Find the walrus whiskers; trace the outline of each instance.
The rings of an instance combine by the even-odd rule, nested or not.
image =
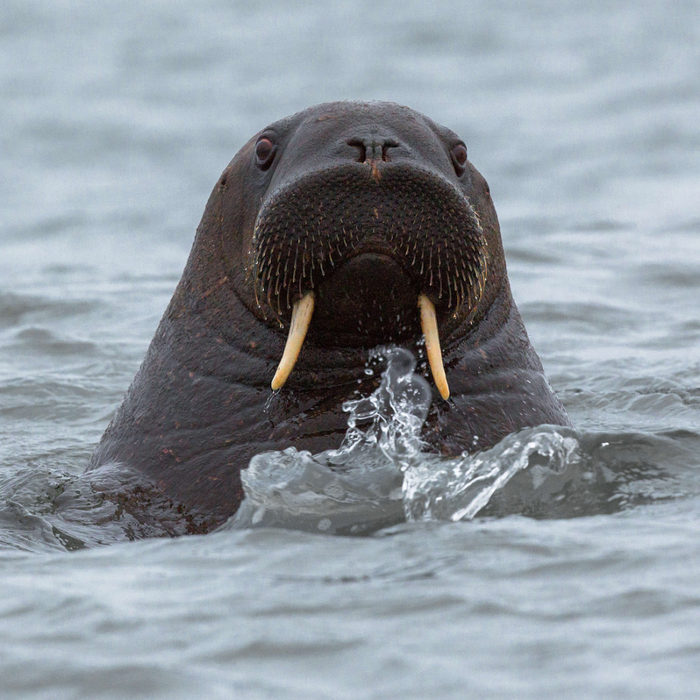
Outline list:
[[[418,300],[418,305],[420,309],[421,325],[425,341],[427,355],[433,378],[441,396],[445,400],[449,399],[450,392],[445,373],[440,346],[436,316],[435,306],[425,294],[420,294]]]
[[[272,390],[278,390],[285,384],[295,365],[309,327],[314,308],[314,292],[309,292],[294,303],[289,334],[285,346],[283,354],[271,384]]]

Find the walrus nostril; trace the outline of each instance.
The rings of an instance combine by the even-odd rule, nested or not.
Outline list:
[[[365,144],[362,140],[358,139],[351,139],[347,141],[348,145],[349,145],[358,149],[358,153],[357,162],[364,163],[366,160],[366,149]]]
[[[386,139],[382,137],[373,137],[369,138],[354,138],[347,141],[348,145],[358,148],[359,154],[356,162],[364,163],[368,161],[388,161],[387,150],[390,148],[395,148],[399,146],[398,142],[392,139]]]
[[[386,161],[390,160],[387,155],[387,150],[390,148],[395,148],[399,147],[399,143],[393,140],[386,140],[382,147],[382,160],[386,162]]]

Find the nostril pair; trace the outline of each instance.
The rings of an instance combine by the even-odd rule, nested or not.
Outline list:
[[[360,139],[349,139],[347,144],[358,149],[359,153],[357,160],[360,164],[368,161],[388,161],[387,152],[388,148],[394,148],[400,146],[397,142],[390,140]]]

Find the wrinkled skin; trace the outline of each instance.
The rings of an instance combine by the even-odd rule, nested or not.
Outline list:
[[[371,393],[379,381],[365,372],[371,348],[394,342],[408,348],[419,358],[418,370],[433,384],[425,357],[416,299],[424,292],[435,304],[450,397],[446,402],[436,392],[422,436],[433,451],[448,455],[487,448],[515,430],[544,423],[570,425],[564,410],[548,384],[511,296],[497,217],[486,182],[461,151],[462,141],[453,133],[410,109],[393,104],[341,102],[316,106],[272,125],[250,140],[227,167],[209,198],[185,271],[131,387],[96,450],[89,469],[109,470],[116,463],[129,469],[130,485],[107,494],[133,513],[174,523],[167,532],[205,532],[235,513],[243,497],[240,474],[255,453],[292,447],[317,452],[339,446],[347,426],[342,401]],[[293,303],[311,289],[318,301],[299,360],[282,390],[273,393],[269,386],[284,349]],[[423,254],[423,265],[415,259],[416,246]]]

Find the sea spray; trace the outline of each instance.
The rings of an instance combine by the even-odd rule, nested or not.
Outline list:
[[[255,456],[241,475],[246,496],[238,512],[225,527],[237,528],[256,527],[286,527],[319,532],[361,534],[404,521],[402,472],[425,459],[420,433],[430,405],[430,388],[426,380],[414,373],[416,361],[407,350],[395,348],[378,348],[373,354],[373,360],[386,360],[386,365],[379,388],[371,396],[345,402],[342,409],[348,413],[348,429],[340,448],[314,455],[291,448],[278,452],[268,452]]]
[[[405,514],[408,520],[471,520],[487,505],[494,494],[505,487],[517,473],[530,468],[534,490],[543,483],[550,475],[561,474],[571,465],[579,463],[578,442],[574,437],[562,435],[555,426],[544,426],[534,429],[527,429],[507,437],[491,449],[475,455],[463,455],[458,459],[425,462],[406,470],[403,485]]]
[[[452,458],[429,453],[420,435],[429,410],[431,392],[426,380],[414,372],[416,361],[408,351],[398,348],[379,348],[372,360],[386,362],[379,388],[369,396],[346,402],[343,406],[348,415],[348,428],[340,448],[316,454],[292,448],[256,455],[241,475],[246,496],[238,512],[223,528],[280,527],[335,534],[365,534],[406,521],[462,521],[485,515],[500,516],[519,513],[539,517],[569,517],[615,510],[651,500],[649,489],[660,484],[658,468],[650,468],[622,445],[610,445],[605,435],[579,434],[572,429],[553,426],[530,427],[509,436],[489,449]]]

